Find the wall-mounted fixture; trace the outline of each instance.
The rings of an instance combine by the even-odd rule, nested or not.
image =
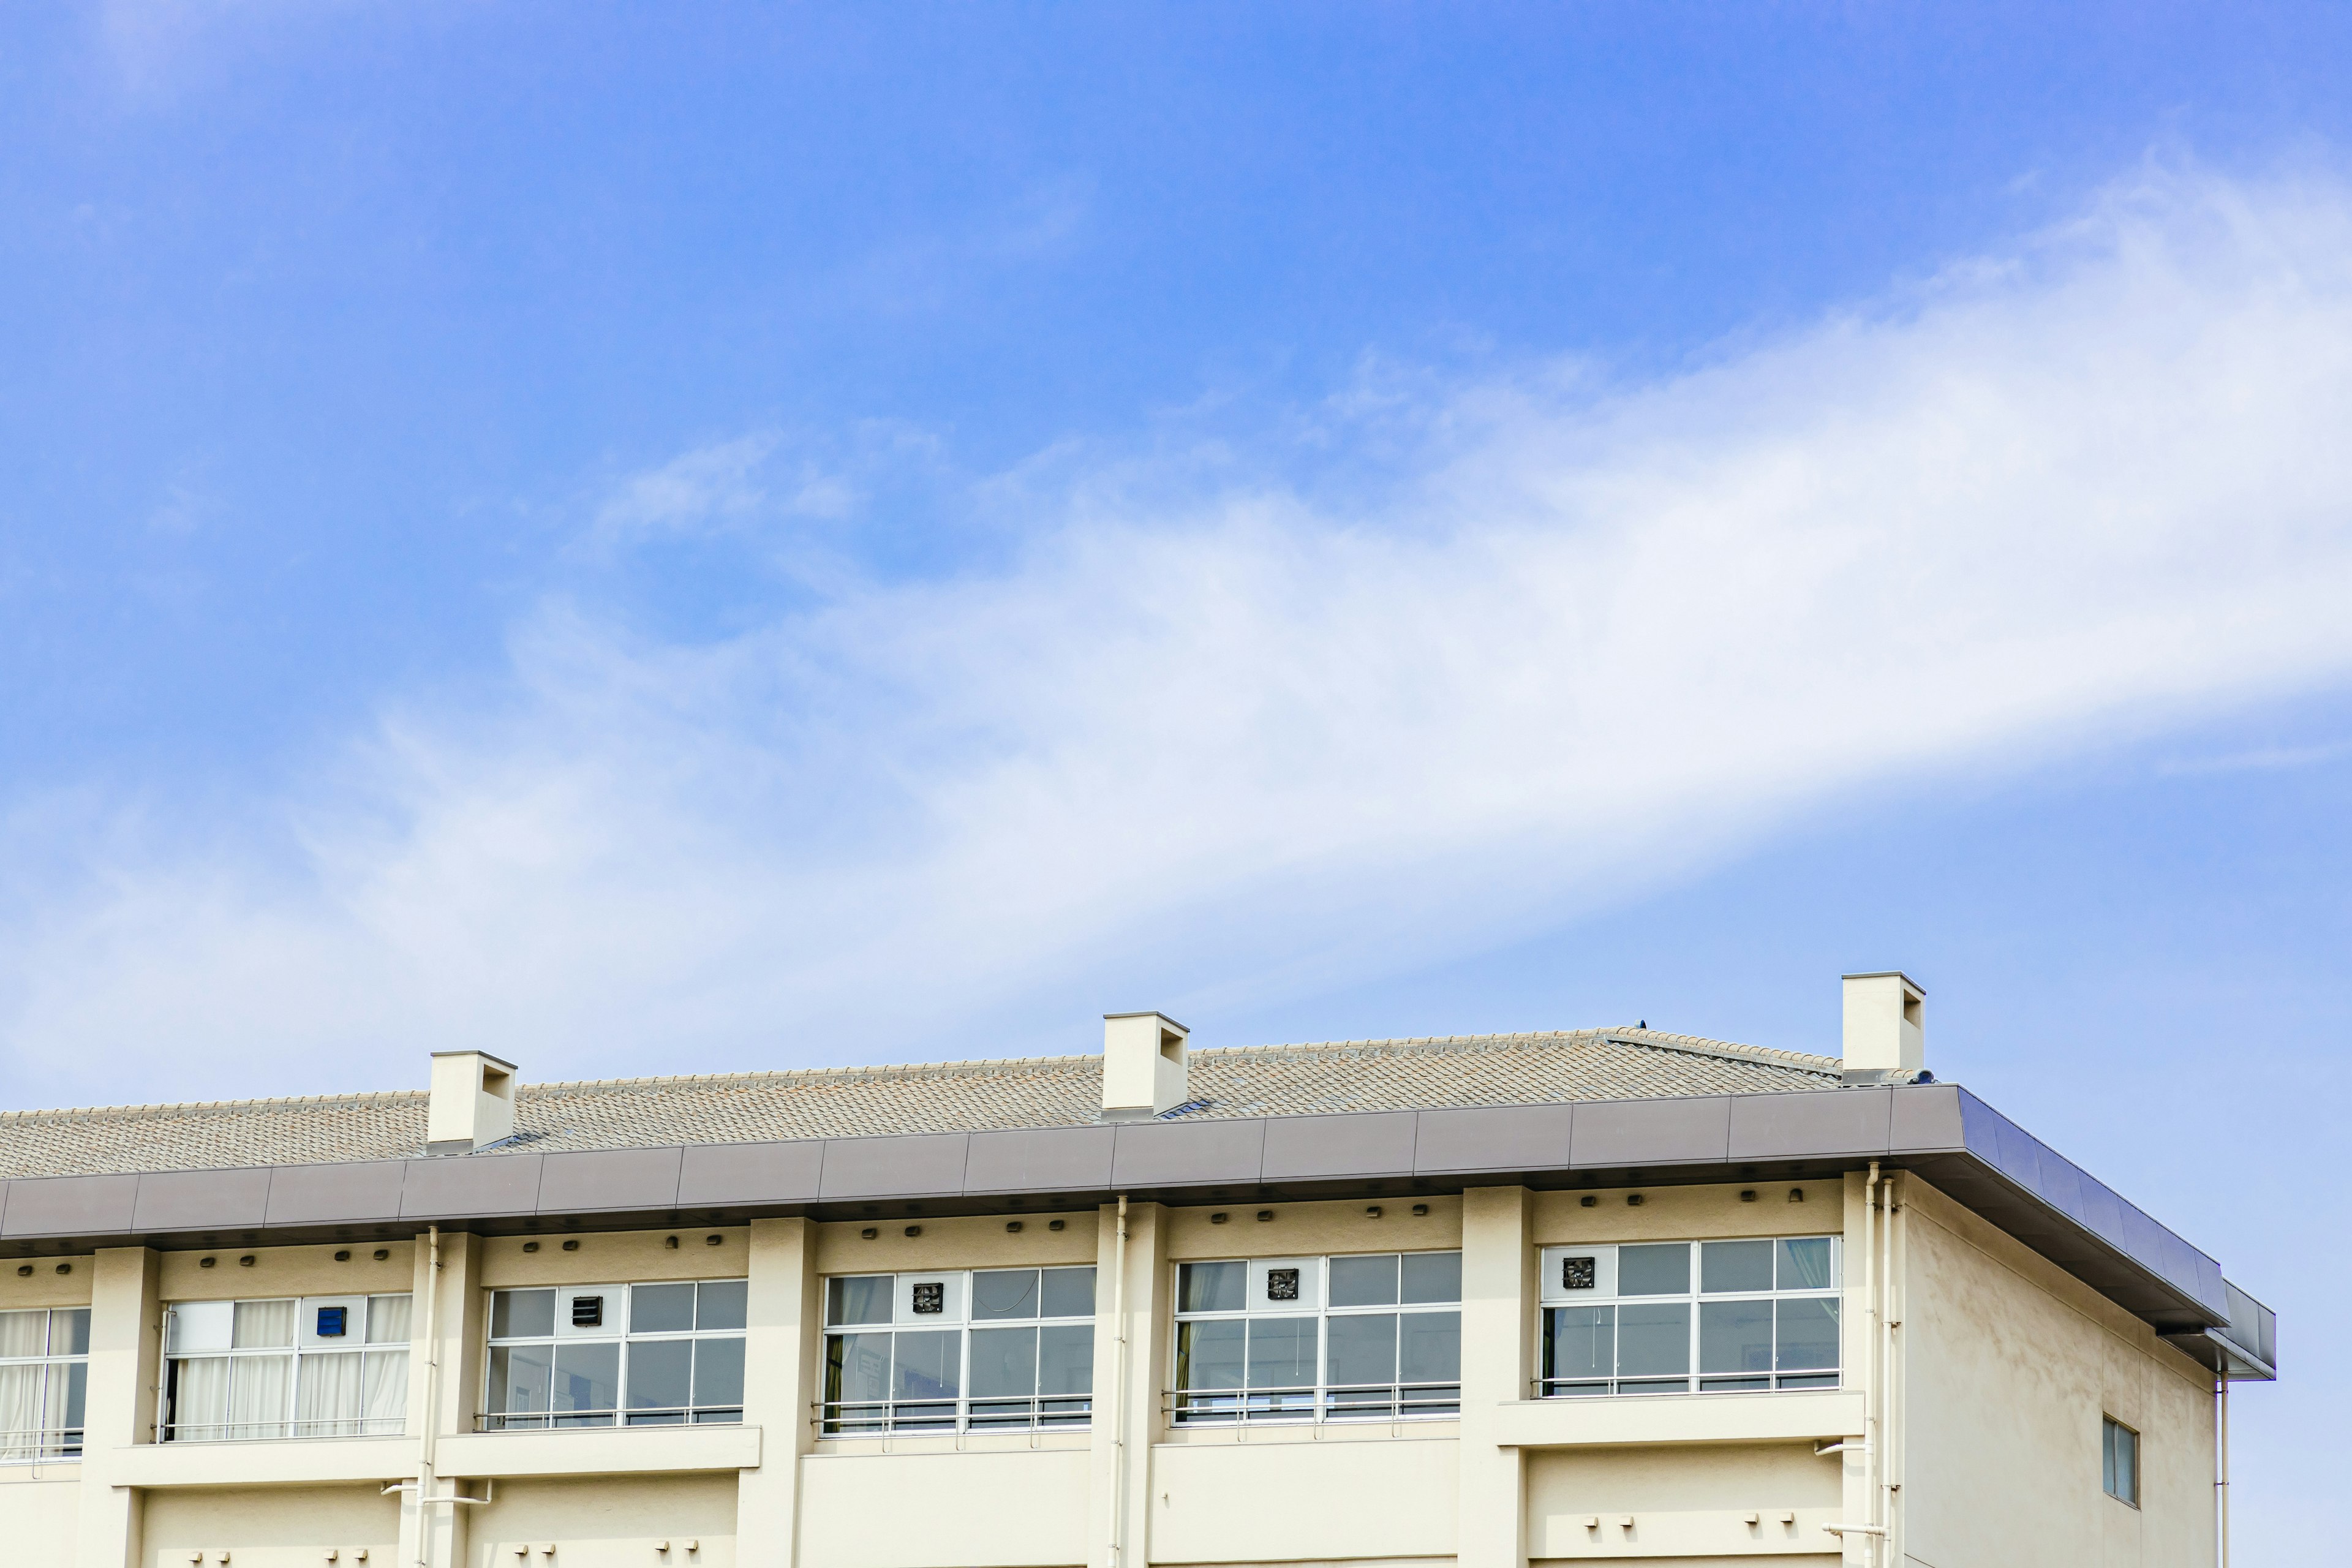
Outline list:
[[[1625,1201],[1628,1206],[1640,1206],[1646,1201],[1643,1194],[1635,1193],[1628,1194]]]
[[[1256,1212],[1255,1219],[1260,1222],[1271,1222],[1275,1217],[1275,1212],[1271,1210],[1261,1210]]]
[[[861,1229],[860,1234],[862,1239],[870,1240],[875,1239],[879,1236],[877,1227],[867,1226]]]
[[[1415,1204],[1412,1209],[1412,1214],[1417,1217],[1425,1217],[1429,1213],[1429,1206],[1425,1204]]]
[[[1007,1232],[1016,1234],[1022,1231],[1024,1227],[1024,1222],[1016,1219],[1006,1222],[1005,1228]]]

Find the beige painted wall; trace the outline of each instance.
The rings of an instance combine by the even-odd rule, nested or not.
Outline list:
[[[413,1286],[415,1244],[407,1240],[346,1241],[331,1246],[272,1247],[223,1247],[159,1253],[160,1289],[163,1301],[239,1300],[305,1295],[389,1294],[409,1291]],[[335,1253],[348,1252],[348,1261],[337,1262]],[[255,1260],[249,1267],[240,1263],[247,1256]],[[387,1254],[383,1260],[373,1258],[378,1250]]]
[[[2001,1568],[2044,1563],[2070,1568],[2210,1568],[2214,1552],[2212,1394],[2208,1375],[2129,1314],[1917,1180],[1909,1180],[1897,1220],[1906,1312],[1896,1385],[1900,1545],[1913,1559],[1937,1568]],[[2142,1432],[2142,1508],[2136,1510],[2102,1495],[2100,1453],[2102,1416],[2111,1415]]]
[[[71,1257],[47,1257],[10,1261],[0,1267],[0,1310],[90,1305],[95,1259],[88,1255]],[[61,1264],[66,1272],[58,1272]]]
[[[74,1561],[80,1496],[79,1466],[76,1465],[8,1466],[0,1474],[0,1529],[5,1531],[7,1559],[30,1563],[68,1563]]]
[[[399,1508],[395,1499],[381,1496],[375,1484],[340,1487],[163,1490],[150,1495],[145,1511],[143,1563],[153,1568],[189,1568],[194,1552],[203,1552],[210,1563],[218,1551],[228,1550],[236,1568],[320,1568],[328,1547],[340,1551],[340,1562],[352,1561],[355,1548],[367,1548],[371,1568],[395,1568]]]
[[[1269,1428],[1244,1443],[1159,1447],[1152,1454],[1149,1560],[1155,1563],[1221,1563],[1454,1556],[1458,1516],[1458,1444],[1450,1440],[1318,1441],[1303,1433]]]
[[[1623,1557],[1710,1555],[1749,1557],[1817,1554],[1827,1538],[1821,1526],[1841,1521],[1842,1479],[1837,1458],[1817,1458],[1810,1443],[1550,1451],[1531,1455],[1527,1471],[1529,1557],[1590,1562]]]
[[[587,1479],[500,1481],[488,1505],[467,1510],[470,1527],[467,1564],[476,1568],[732,1568],[736,1562],[736,1479],[722,1475],[661,1478],[608,1477]],[[514,1552],[518,1544],[530,1548],[527,1557]],[[667,1553],[656,1550],[662,1541],[670,1544]],[[541,1549],[554,1544],[552,1558]]]
[[[799,1529],[799,1561],[811,1568],[1034,1568],[1084,1563],[1088,1463],[1085,1449],[909,1454],[816,1454],[802,1459],[803,1501]]]

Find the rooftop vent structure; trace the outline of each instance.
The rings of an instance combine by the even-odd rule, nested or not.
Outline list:
[[[433,1052],[426,1152],[433,1155],[468,1153],[513,1135],[515,1120],[515,1065],[478,1051]]]
[[[1899,971],[1843,975],[1843,1081],[1851,1084],[1931,1081],[1924,1064],[1924,989]]]
[[[1157,1012],[1106,1015],[1102,1121],[1136,1121],[1150,1120],[1188,1101],[1187,1028]]]

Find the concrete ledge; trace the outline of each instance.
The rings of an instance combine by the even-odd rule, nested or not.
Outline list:
[[[1543,1448],[1603,1446],[1733,1443],[1836,1439],[1863,1433],[1864,1400],[1859,1390],[1792,1393],[1645,1395],[1507,1402],[1496,1406],[1493,1441],[1501,1447]]]
[[[483,1479],[702,1472],[755,1468],[761,1463],[761,1427],[755,1426],[706,1426],[595,1428],[466,1434],[441,1438],[436,1449],[436,1468],[444,1477]]]
[[[416,1472],[417,1442],[405,1436],[258,1440],[243,1442],[144,1444],[116,1449],[109,1458],[107,1479],[116,1485],[152,1489],[163,1488],[319,1484],[339,1482],[378,1482],[413,1478]]]

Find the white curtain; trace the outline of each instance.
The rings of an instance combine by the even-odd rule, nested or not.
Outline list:
[[[230,1357],[191,1358],[179,1362],[173,1416],[174,1435],[182,1440],[215,1440],[230,1435],[222,1429],[229,1415]]]
[[[37,1457],[41,1439],[43,1377],[47,1368],[39,1363],[0,1365],[0,1459],[24,1459]],[[41,1314],[6,1314],[10,1316],[37,1316]]]
[[[411,1297],[407,1295],[376,1296],[369,1300],[366,1331],[366,1342],[371,1345],[392,1343],[405,1345],[411,1338]]]
[[[404,1348],[389,1350],[371,1350],[365,1356],[363,1402],[364,1431],[371,1434],[399,1435],[404,1428],[405,1400],[408,1387],[409,1352]]]
[[[355,1352],[301,1356],[298,1388],[295,1435],[302,1436],[356,1436],[362,1396],[361,1354]]]
[[[286,1436],[289,1386],[294,1361],[292,1355],[236,1357],[230,1389],[227,1436],[239,1439]],[[292,1321],[290,1305],[286,1315],[289,1329]],[[240,1302],[240,1320],[245,1304]]]
[[[233,1347],[239,1349],[290,1348],[294,1343],[298,1304],[293,1300],[237,1301],[235,1306]]]
[[[0,1312],[0,1358],[39,1356],[45,1354],[48,1312],[45,1310]]]

